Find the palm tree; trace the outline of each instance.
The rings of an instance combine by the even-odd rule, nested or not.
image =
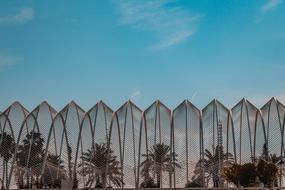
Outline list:
[[[277,156],[274,152],[274,154],[270,154],[268,148],[267,144],[265,143],[263,146],[262,152],[260,157],[259,160],[263,160],[269,162],[270,162],[276,165],[280,164],[281,161],[282,163],[282,158],[281,156]]]
[[[270,157],[268,147],[266,143],[264,143],[263,146],[261,155],[259,159],[261,160],[268,161],[270,160]]]
[[[27,188],[31,188],[33,177],[37,178],[36,179],[36,183],[39,183],[38,179],[40,174],[38,167],[40,165],[42,165],[44,157],[44,150],[43,148],[44,144],[44,140],[41,136],[41,133],[32,131],[32,132],[28,133],[22,143],[18,148],[16,157],[17,161],[17,167],[16,176],[18,179],[19,188]],[[24,187],[24,179],[23,179],[26,174],[26,186]]]
[[[177,154],[173,153],[170,152],[170,147],[167,145],[163,143],[159,143],[154,145],[149,149],[151,150],[147,150],[147,154],[142,154],[142,156],[147,158],[140,164],[140,167],[142,167],[142,175],[144,176],[145,180],[147,180],[151,177],[149,177],[149,172],[151,171],[155,173],[157,182],[157,187],[161,187],[161,180],[162,172],[165,171],[169,172],[170,176],[174,169],[176,167],[180,168],[180,166],[177,162]]]
[[[224,153],[223,148],[223,146],[216,146],[216,148],[213,154],[207,149],[205,151],[205,158],[198,161],[196,165],[194,173],[198,175],[202,175],[203,171],[206,175],[207,173],[207,178],[213,177],[212,178],[212,182],[213,180],[214,187],[218,187],[223,184],[222,178],[221,177],[223,174],[223,167],[220,166],[227,166],[233,163],[233,155],[230,153]]]
[[[62,164],[63,162],[58,155],[56,155],[49,153],[46,160],[45,168],[42,178],[41,176],[41,180],[44,182],[44,186],[53,187],[53,188],[60,187],[60,181],[66,177],[66,173]]]
[[[4,183],[8,184],[8,163],[9,161],[12,157],[14,153],[15,147],[15,142],[13,138],[10,134],[5,133],[7,132],[2,132],[4,133],[0,134],[0,143],[1,141],[0,148],[0,156],[3,157],[3,171],[2,188],[6,187],[5,186]]]
[[[82,176],[86,177],[87,175],[87,181],[84,185],[87,187],[91,188],[95,181],[95,187],[106,187],[107,179],[116,186],[121,188],[124,183],[123,184],[121,168],[119,165],[119,161],[117,161],[117,157],[113,155],[113,151],[104,143],[99,144],[95,143],[95,145],[81,156],[82,161],[79,165],[80,169],[81,168],[79,172]]]
[[[74,165],[72,154],[72,148],[69,142],[68,138],[64,139],[66,140],[67,153],[67,157],[68,173],[69,180],[71,180],[73,184],[72,183],[73,189],[77,189],[78,185],[78,181],[76,173],[74,172],[73,171]],[[74,173],[73,177],[72,175]]]
[[[275,154],[270,154],[268,148],[267,144],[265,143],[263,146],[262,152],[260,157],[259,160],[262,160],[275,164],[278,168],[283,164],[284,164],[284,160],[283,160],[282,156],[278,156],[274,153]],[[278,173],[279,176],[279,180],[281,184],[282,173],[282,170],[280,169],[279,168],[279,175]],[[274,182],[274,186],[278,186],[278,178],[276,178]]]
[[[141,167],[142,167],[141,171],[141,175],[144,177],[144,181],[142,182],[141,187],[145,186],[145,183],[146,185],[149,181],[153,182],[153,178],[151,177],[149,171],[150,173],[150,169],[152,165],[152,161],[151,159],[147,157],[145,161],[141,163]]]

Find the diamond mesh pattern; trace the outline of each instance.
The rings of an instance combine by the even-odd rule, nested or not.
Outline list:
[[[160,101],[156,101],[149,107],[144,112],[129,100],[115,112],[101,101],[86,112],[73,101],[58,112],[50,106],[47,102],[43,102],[30,112],[22,106],[19,102],[15,102],[0,114],[0,188],[32,188],[36,186],[40,188],[97,188],[102,187],[129,188],[148,187],[183,188],[187,184],[195,182],[195,185],[207,187],[229,187],[223,176],[224,168],[233,163],[241,164],[255,161],[262,157],[266,158],[277,157],[276,163],[279,169],[278,186],[284,186],[283,166],[285,151],[284,143],[285,106],[274,97],[259,109],[244,98],[230,110],[217,100],[214,100],[201,110],[188,101],[184,101],[172,111]]]

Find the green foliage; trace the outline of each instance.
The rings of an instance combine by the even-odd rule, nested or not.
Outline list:
[[[269,161],[270,159],[268,148],[267,144],[265,143],[263,146],[261,155],[259,159],[260,160],[262,160]]]
[[[44,144],[44,140],[39,132],[31,132],[27,134],[25,139],[24,139],[22,144],[18,147],[17,158],[17,162],[18,166],[25,168],[31,168],[43,162],[44,152],[43,148]]]
[[[31,188],[32,186],[32,182],[36,184],[40,184],[39,180],[40,176],[40,172],[41,170],[38,166],[42,166],[43,161],[45,152],[43,148],[44,146],[44,140],[40,132],[36,132],[32,131],[26,135],[26,137],[19,146],[16,155],[16,159],[17,169],[15,173],[18,185],[20,189],[25,188]],[[26,178],[25,180],[23,179]],[[35,180],[32,179],[37,179]]]
[[[223,146],[216,146],[216,147],[213,153],[207,149],[205,151],[205,158],[198,161],[195,167],[194,173],[196,178],[200,176],[201,176],[203,171],[205,172],[205,177],[210,178],[212,178],[213,183],[215,188],[216,187],[221,186],[223,182],[223,181],[219,175],[220,172],[222,174],[225,171],[222,171],[223,167],[220,166],[229,165],[233,164],[233,155],[230,153],[224,153],[223,148]]]
[[[87,181],[84,185],[87,187],[91,187],[95,182],[95,187],[102,187],[100,186],[106,187],[107,179],[108,178],[114,185],[118,187],[122,187],[124,183],[122,179],[123,174],[120,165],[118,160],[117,162],[117,157],[113,155],[113,150],[111,150],[109,146],[108,146],[104,143],[98,144],[96,143],[92,148],[83,153],[82,158],[81,156],[82,161],[79,165],[80,169],[79,171],[83,176],[87,177]]]
[[[234,164],[230,167],[225,169],[224,171],[225,179],[229,182],[235,184],[237,186],[239,186],[239,182],[240,172],[241,165],[237,164]]]
[[[0,134],[0,138],[1,142],[0,147],[0,155],[5,161],[9,161],[12,157],[15,149],[15,142],[13,138],[10,134],[8,134],[5,132],[4,132]]]
[[[185,185],[186,188],[197,187],[204,187],[204,181],[203,172],[202,170],[198,170],[197,168],[194,171],[194,172],[195,175],[193,176],[191,181],[187,181],[187,183]],[[196,166],[197,167],[200,164],[197,164]],[[195,172],[199,172],[197,173],[195,173]]]
[[[273,186],[274,182],[276,181],[277,175],[278,170],[276,165],[268,161],[263,160],[259,160],[257,164],[251,163],[246,163],[242,165],[236,164],[226,169],[225,170],[225,176],[226,180],[238,186],[240,185],[244,187],[251,187],[255,185],[257,177],[258,177],[259,181],[263,183],[265,187],[269,187]]]
[[[149,178],[149,179],[143,181],[140,185],[141,188],[159,188],[157,184],[155,184],[153,178]]]
[[[257,169],[257,170],[259,174],[259,180],[265,185],[263,186],[270,187],[276,185],[277,185],[278,181],[277,179],[278,171],[277,165],[282,161],[282,157],[275,154],[269,154],[268,147],[266,143],[263,146],[263,150],[258,162]]]
[[[258,177],[259,175],[259,180],[263,183],[265,187],[269,187],[273,186],[274,183],[277,178],[278,169],[276,165],[270,162],[268,162],[264,160],[259,160],[257,167]]]
[[[59,156],[49,153],[48,153],[44,171],[43,175],[41,177],[41,182],[44,184],[41,184],[45,187],[54,188],[61,187],[61,180],[66,178],[64,167],[62,164],[63,162],[60,158]]]
[[[3,157],[3,171],[2,178],[3,176],[2,183],[2,187],[5,187],[5,185],[4,183],[8,184],[8,163],[9,161],[12,157],[14,153],[15,149],[15,143],[14,139],[11,135],[6,133],[7,132],[2,132],[0,135],[0,157]]]
[[[149,172],[151,172],[155,173],[157,181],[157,186],[160,187],[161,185],[161,175],[162,171],[166,171],[170,173],[172,173],[173,172],[175,167],[180,168],[180,166],[177,162],[177,154],[173,153],[170,152],[170,147],[167,145],[163,143],[159,143],[154,145],[146,152],[149,154],[143,154],[142,156],[147,158],[141,163],[140,167],[142,167],[142,171],[141,172],[144,177],[144,180],[149,180],[150,176]]]
[[[200,176],[196,178],[191,179],[193,180],[192,181],[188,181],[185,185],[185,188],[192,188],[203,187],[203,178],[204,177]]]
[[[255,181],[257,176],[256,166],[252,163],[248,163],[241,165],[238,164],[234,164],[233,166],[226,169],[225,170],[225,176],[226,180],[233,183],[237,186],[241,185],[241,186],[245,187],[249,187],[254,186]]]
[[[243,164],[240,168],[239,175],[240,186],[241,185],[245,187],[254,186],[254,185],[257,175],[255,167],[256,166],[252,163],[247,163]]]

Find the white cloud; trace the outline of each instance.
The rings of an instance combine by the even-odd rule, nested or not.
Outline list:
[[[194,35],[195,31],[194,30],[190,30],[188,31],[180,31],[170,35],[166,36],[158,43],[154,45],[149,48],[151,50],[158,50],[169,47],[184,41],[185,40],[189,37],[193,35]]]
[[[69,20],[73,23],[78,23],[80,20],[77,18],[72,18]]]
[[[191,97],[190,101],[193,101],[196,96],[197,96],[198,92],[196,90]]]
[[[24,23],[33,19],[34,15],[34,9],[32,8],[22,8],[17,14],[8,16],[0,16],[0,23],[6,23],[19,24]]]
[[[5,69],[15,64],[16,64],[17,60],[17,59],[14,55],[6,53],[1,53],[0,51],[0,71]]]
[[[139,89],[135,89],[135,91],[134,89],[130,96],[130,98],[133,102],[135,100],[136,101],[142,96],[141,91]]]
[[[150,50],[158,50],[166,48],[171,46],[176,45],[186,40],[190,37],[195,34],[196,28],[195,23],[200,20],[204,16],[198,15],[192,15],[189,11],[182,7],[177,5],[171,4],[175,1],[169,0],[135,0],[137,1],[129,0],[113,0],[114,3],[118,9],[120,14],[120,23],[125,25],[129,25],[139,29],[147,31],[152,32],[158,37],[158,42],[157,42],[149,47]]]
[[[260,11],[263,13],[265,13],[278,7],[282,2],[282,0],[267,0],[267,2],[263,5],[261,6]]]

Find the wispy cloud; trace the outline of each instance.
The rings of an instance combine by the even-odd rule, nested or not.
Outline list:
[[[196,24],[204,15],[195,15],[191,14],[188,10],[183,7],[176,4],[171,0],[147,0],[149,1],[141,0],[134,1],[132,0],[113,0],[114,3],[118,9],[120,14],[120,23],[125,25],[129,25],[139,29],[152,32],[158,37],[158,41],[154,44],[149,47],[149,49],[154,50],[158,50],[170,47],[178,44],[186,40],[190,37],[195,34],[196,30]]]
[[[135,89],[135,91],[134,89],[130,96],[130,100],[134,101],[138,101],[138,100],[142,95],[140,90],[139,89]]]
[[[6,23],[17,24],[21,24],[29,21],[33,19],[34,17],[34,9],[32,8],[22,8],[18,13],[14,15],[4,16],[0,16],[0,23]]]
[[[9,53],[1,53],[0,51],[0,71],[4,70],[13,65],[16,64],[17,60],[18,60],[16,56]]]
[[[81,20],[78,18],[72,18],[69,20],[73,23],[77,23]]]
[[[197,96],[198,92],[196,90],[191,97],[190,100],[191,101],[193,101],[196,96]]]
[[[273,10],[279,6],[280,4],[281,6],[282,0],[267,0],[267,2],[261,6],[260,11],[263,13],[265,13],[269,11]]]
[[[261,5],[260,9],[260,13],[253,21],[253,23],[258,24],[262,22],[263,22],[265,14],[270,11],[272,11],[276,9],[276,8],[282,4],[283,0],[266,0],[266,2],[262,5]]]

